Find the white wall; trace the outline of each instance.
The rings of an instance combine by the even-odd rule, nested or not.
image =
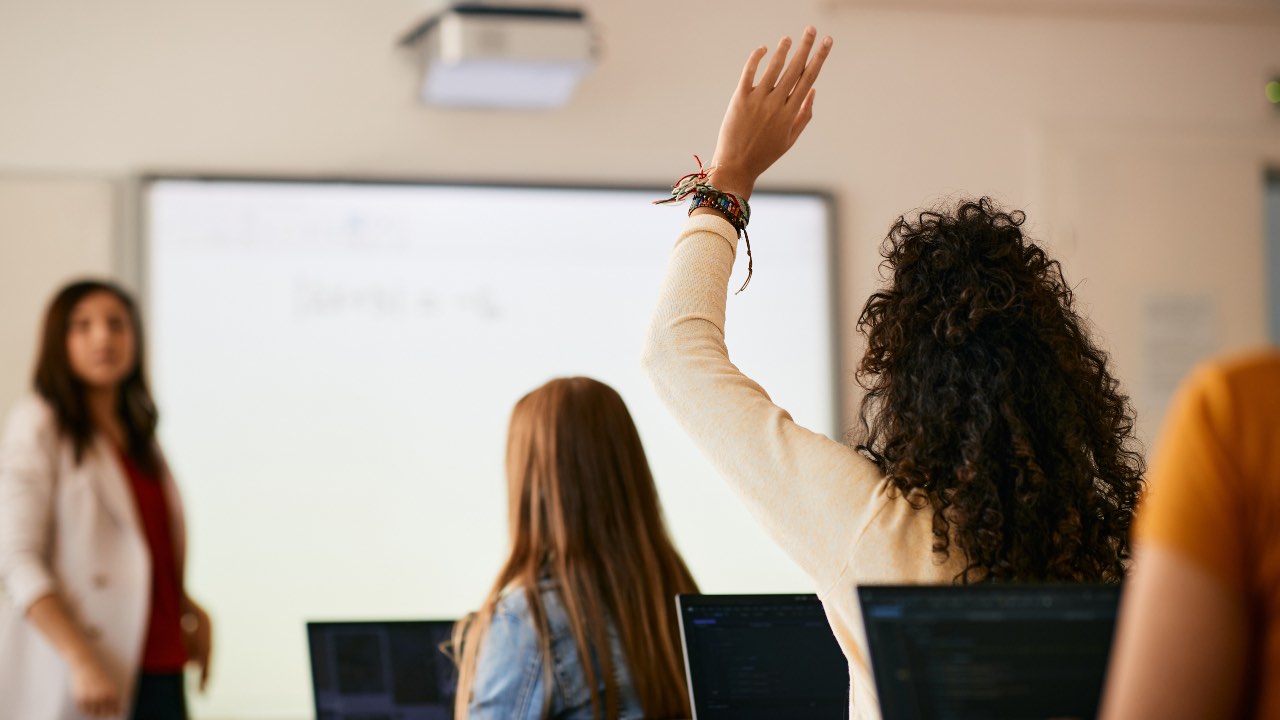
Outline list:
[[[1262,167],[1280,164],[1280,115],[1262,98],[1263,81],[1280,68],[1280,13],[1144,12],[1154,2],[1131,2],[1134,12],[1048,11],[1004,13],[1002,2],[956,3],[972,11],[896,10],[863,0],[707,3],[598,1],[586,3],[603,32],[603,60],[569,107],[557,112],[441,112],[415,104],[413,63],[394,41],[435,3],[424,0],[290,0],[205,3],[150,0],[45,3],[4,0],[0,5],[0,172],[126,177],[156,171],[662,184],[689,167],[691,153],[710,154],[725,100],[747,49],[813,22],[838,40],[819,90],[816,119],[800,145],[766,177],[772,185],[831,188],[841,203],[844,309],[850,322],[875,280],[875,246],[895,214],[951,194],[988,193],[1027,210],[1040,236],[1058,244],[1066,227],[1100,274],[1120,246],[1153,269],[1131,268],[1112,289],[1100,275],[1081,289],[1135,393],[1143,360],[1123,340],[1140,334],[1133,311],[1147,294],[1199,278],[1201,263],[1180,262],[1180,248],[1204,247],[1191,222],[1168,221],[1185,232],[1170,237],[1151,210],[1166,201],[1212,229],[1218,253],[1209,261],[1232,279],[1233,294],[1219,303],[1223,347],[1264,340],[1259,229]],[[1073,183],[1092,187],[1109,163],[1129,163],[1128,186],[1150,194],[1146,203],[1063,201]],[[1160,197],[1155,186],[1181,178],[1230,191],[1188,203],[1189,184]],[[1155,133],[1171,138],[1153,167],[1125,144]],[[25,366],[29,349],[19,341],[0,349],[0,369]],[[1069,139],[1083,133],[1110,137],[1110,151]],[[1212,161],[1224,138],[1231,138],[1233,163]],[[11,312],[26,313],[42,292],[34,287]],[[0,282],[26,276],[19,265],[4,264]],[[849,365],[857,358],[856,341],[846,337]],[[1119,246],[1105,232],[1127,227]],[[1079,168],[1064,180],[1063,164]]]
[[[1262,96],[1265,79],[1280,72],[1280,13],[1169,13],[1138,10],[1127,12],[1060,11],[1062,3],[1010,14],[1005,2],[957,2],[966,12],[933,11],[945,3],[915,2],[911,11],[858,0],[585,2],[602,30],[603,60],[567,109],[544,113],[451,112],[422,108],[414,100],[414,68],[394,40],[433,4],[422,0],[281,0],[0,2],[0,214],[26,219],[0,221],[0,401],[24,383],[31,359],[34,318],[57,279],[128,256],[133,238],[102,192],[128,194],[128,179],[153,171],[586,183],[665,183],[689,169],[692,153],[711,154],[720,115],[747,50],[813,22],[838,41],[819,86],[816,118],[794,152],[766,176],[767,185],[830,188],[840,204],[844,326],[851,325],[875,279],[876,245],[897,213],[953,195],[988,193],[1028,212],[1035,232],[1058,252],[1139,407],[1144,435],[1158,423],[1163,394],[1147,377],[1155,362],[1148,309],[1152,298],[1185,297],[1206,302],[1213,319],[1206,336],[1216,350],[1250,346],[1266,340],[1262,172],[1280,165],[1280,115]],[[98,187],[54,206],[20,198],[43,187],[49,174]],[[857,359],[857,341],[851,332],[842,339],[850,372]],[[132,275],[130,260],[116,261],[117,269]],[[663,252],[669,239],[655,238],[655,252]]]
[[[15,398],[30,387],[40,325],[51,290],[71,278],[85,275],[110,276],[114,265],[112,237],[116,229],[117,207],[115,187],[107,180],[48,177],[8,176],[0,168],[0,339],[0,407],[5,413]]]

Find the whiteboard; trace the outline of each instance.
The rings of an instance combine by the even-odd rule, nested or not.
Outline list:
[[[809,592],[812,584],[769,540],[658,402],[638,362],[670,248],[684,220],[684,210],[651,205],[659,190],[646,190],[161,178],[145,184],[145,276],[151,372],[162,417],[161,438],[184,492],[190,529],[189,586],[216,617],[217,640],[213,685],[192,707],[202,718],[304,718],[312,714],[305,620],[454,618],[477,607],[495,576],[506,547],[504,451],[508,415],[517,398],[553,376],[589,375],[616,387],[628,404],[644,442],[675,541],[705,592]],[[838,438],[829,200],[819,194],[759,194],[751,200],[755,275],[748,290],[729,299],[727,331],[732,360],[807,427]],[[746,254],[741,251],[732,287],[743,280]]]

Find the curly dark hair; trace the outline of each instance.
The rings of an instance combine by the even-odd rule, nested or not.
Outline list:
[[[883,242],[881,270],[892,273],[887,285],[868,300],[856,326],[869,342],[856,377],[866,391],[861,408],[862,451],[875,461],[897,492],[918,508],[933,507],[933,550],[947,557],[955,544],[968,564],[954,581],[1058,581],[1119,582],[1130,553],[1128,532],[1143,483],[1144,461],[1134,436],[1134,412],[1108,368],[1108,355],[1092,341],[1059,264],[1023,234],[1024,213],[1003,211],[986,197],[958,202],[954,208],[921,211],[913,221],[900,216]]]

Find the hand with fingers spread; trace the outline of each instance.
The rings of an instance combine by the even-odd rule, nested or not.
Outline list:
[[[763,47],[757,48],[749,56],[738,86],[730,102],[720,130],[713,163],[712,182],[719,189],[745,198],[749,196],[758,177],[791,148],[812,117],[815,94],[814,84],[833,43],[829,35],[818,42],[816,28],[807,27],[788,63],[787,56],[792,44],[790,37],[783,37],[757,81],[758,68],[768,51]]]

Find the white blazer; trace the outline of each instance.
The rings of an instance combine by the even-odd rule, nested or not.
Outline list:
[[[98,435],[77,466],[71,439],[60,436],[52,407],[34,394],[20,400],[11,411],[0,442],[0,720],[80,720],[70,689],[69,668],[41,633],[24,618],[33,600],[57,591],[73,619],[98,650],[99,656],[122,689],[125,718],[129,716],[149,620],[151,589],[151,560],[132,490],[109,442]],[[167,468],[160,474],[170,509],[179,578],[183,577],[185,532],[179,494]]]

